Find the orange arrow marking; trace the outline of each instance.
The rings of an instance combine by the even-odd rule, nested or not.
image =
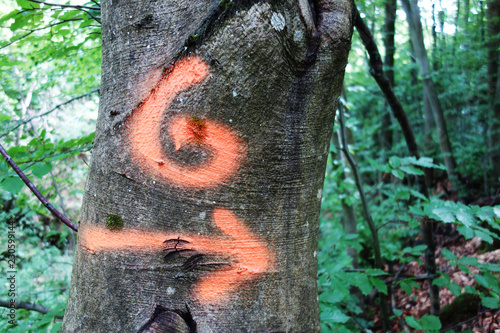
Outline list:
[[[257,238],[245,224],[234,214],[230,210],[222,208],[215,208],[213,215],[213,219],[218,228],[226,235],[222,237],[214,237],[191,235],[182,235],[164,232],[157,232],[135,229],[116,231],[90,225],[83,226],[79,233],[80,245],[94,252],[115,250],[120,251],[134,251],[139,250],[157,252],[165,250],[165,240],[169,243],[175,242],[176,250],[180,253],[188,247],[190,251],[205,254],[223,255],[231,258],[230,267],[224,266],[201,278],[193,289],[194,294],[198,296],[201,301],[209,303],[217,302],[229,293],[235,290],[242,284],[247,281],[255,278],[260,274],[267,272],[273,265],[273,260],[265,242]]]
[[[162,122],[165,113],[177,95],[191,86],[204,80],[209,74],[207,65],[196,57],[182,60],[175,64],[169,73],[162,77],[150,94],[132,114],[128,122],[129,138],[134,157],[141,167],[161,177],[172,185],[193,188],[204,188],[217,186],[224,182],[238,170],[242,159],[245,154],[245,147],[235,132],[226,126],[215,121],[198,119],[184,115],[174,116],[168,127],[168,132],[175,144],[175,151],[180,150],[183,145],[198,144],[211,151],[212,155],[202,166],[192,167],[187,167],[173,161],[165,153],[161,138]]]

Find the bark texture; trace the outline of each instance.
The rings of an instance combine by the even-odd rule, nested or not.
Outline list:
[[[351,40],[353,7],[351,1],[167,1],[108,0],[102,2],[103,66],[100,109],[92,163],[86,186],[72,281],[62,332],[319,332],[317,293],[317,258],[318,217],[336,100],[340,93]]]

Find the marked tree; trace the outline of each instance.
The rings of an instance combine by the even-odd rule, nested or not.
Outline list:
[[[278,1],[108,1],[102,2],[102,40],[103,52],[101,101],[92,162],[86,186],[70,293],[62,332],[319,332],[316,273],[317,267],[318,216],[336,101],[340,93],[351,40],[353,7],[351,1],[316,0]]]

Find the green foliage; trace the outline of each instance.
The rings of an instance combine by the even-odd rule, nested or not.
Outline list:
[[[0,87],[0,139],[12,157],[47,198],[66,209],[71,217],[76,218],[87,168],[83,163],[93,144],[97,95],[100,79],[100,11],[97,2],[90,1],[79,7],[68,3],[68,7],[35,3],[28,0],[5,1],[0,4]],[[459,232],[466,238],[478,237],[493,247],[500,234],[500,207],[481,207],[447,200],[438,187],[446,176],[440,158],[437,131],[426,132],[421,78],[408,46],[406,23],[398,17],[396,27],[395,91],[403,105],[416,134],[420,149],[427,157],[408,157],[407,149],[395,120],[389,124],[381,117],[390,110],[379,89],[368,76],[364,49],[355,33],[345,81],[347,105],[351,111],[347,121],[354,143],[348,148],[356,157],[362,176],[371,214],[378,230],[383,261],[389,266],[416,262],[420,264],[427,246],[420,243],[420,225],[429,222],[457,225]],[[322,332],[357,332],[374,326],[374,319],[359,298],[375,293],[389,294],[392,288],[399,288],[409,295],[422,288],[415,276],[395,279],[395,274],[375,269],[372,239],[351,172],[331,147],[326,175],[320,223],[318,285]],[[429,55],[434,66],[432,76],[442,102],[459,171],[467,184],[464,196],[474,198],[491,195],[495,189],[488,157],[488,138],[491,119],[487,80],[487,66],[483,60],[488,58],[485,34],[484,10],[481,3],[472,3],[467,20],[455,22],[445,15],[445,8],[436,8],[435,18],[446,26],[455,26],[453,34],[437,29],[435,44],[428,44]],[[18,326],[12,327],[0,320],[0,332],[58,332],[67,296],[74,238],[69,231],[59,227],[43,206],[30,195],[24,184],[5,162],[0,162],[0,221],[14,221],[18,243],[19,292],[23,300],[44,305],[52,310],[46,314],[18,309]],[[432,283],[448,290],[459,300],[471,296],[485,308],[499,309],[499,264],[481,263],[474,257],[459,257],[444,247],[442,253],[449,265],[473,276],[476,284],[462,288],[444,271]],[[380,12],[386,3],[366,0],[357,2],[358,8],[379,42],[382,37]],[[393,320],[403,319],[412,329],[435,333],[443,327],[438,317],[427,315],[418,318],[406,315],[401,309],[393,309]],[[345,234],[343,227],[343,207],[356,207],[357,234]],[[429,171],[435,196],[427,198],[417,189],[416,178]],[[394,130],[392,147],[384,148],[381,132],[389,128]],[[122,227],[122,219],[109,214],[106,225],[113,229]],[[344,250],[348,247],[357,251],[359,267],[354,267],[353,260]],[[0,222],[0,244],[5,244],[5,224]],[[432,17],[425,7],[422,14],[430,21]],[[221,0],[220,5],[231,6],[232,0]],[[191,35],[189,40],[195,43],[199,36]]]
[[[0,321],[0,332],[38,332],[48,329],[55,332],[60,323],[65,307],[71,271],[72,257],[68,252],[63,252],[57,247],[50,243],[49,238],[57,230],[51,230],[39,222],[35,208],[25,193],[20,193],[15,201],[11,194],[0,190],[0,204],[2,208],[0,212],[0,245],[1,243],[0,254],[2,258],[7,258],[7,245],[8,226],[12,224],[15,237],[15,260],[16,282],[15,296],[17,300],[39,304],[51,310],[46,314],[20,309],[16,310],[17,325],[10,325],[7,320]],[[8,299],[8,288],[1,288],[0,299]],[[3,263],[0,267],[1,276],[7,276],[7,265]],[[66,239],[69,237],[66,230]],[[6,286],[7,282],[1,282]]]
[[[435,316],[429,315],[425,315],[420,319],[418,319],[410,316],[406,317],[405,318],[406,323],[411,327],[416,329],[419,330],[423,330],[430,333],[434,332],[438,332],[441,328],[441,324],[439,318]]]
[[[100,37],[99,10],[80,10],[76,8],[34,3],[27,0],[5,1],[0,3],[0,97],[0,140],[13,159],[41,192],[56,208],[61,209],[73,220],[77,215],[83,190],[82,182],[88,171],[84,162],[93,144],[96,115],[97,96],[96,91],[100,83]],[[0,243],[6,245],[7,221],[14,226],[16,243],[16,300],[43,306],[51,311],[45,314],[21,309],[16,310],[17,325],[13,326],[4,320],[0,322],[0,332],[59,332],[64,312],[69,284],[75,239],[72,232],[59,224],[39,201],[35,199],[7,163],[2,160],[0,166]],[[0,298],[9,299],[5,289],[1,288]],[[0,274],[6,276],[6,265],[0,265]],[[6,248],[0,248],[1,257],[6,257]],[[86,6],[96,7],[95,2],[89,2]]]

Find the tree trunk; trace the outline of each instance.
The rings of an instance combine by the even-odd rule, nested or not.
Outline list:
[[[340,200],[342,209],[341,223],[343,227],[345,234],[352,235],[357,235],[357,221],[355,207],[347,198],[353,194],[346,189],[342,199]],[[345,171],[349,166],[344,153],[342,155],[342,150],[339,148],[335,154],[332,154],[332,158],[340,163],[333,167],[340,168],[340,176],[338,181],[338,185],[348,179],[348,175]],[[352,259],[352,265],[354,269],[358,268],[358,254],[356,249],[351,246],[346,246],[346,252]],[[340,134],[339,132],[333,132],[332,137],[332,144],[337,147],[342,147],[341,146],[339,138]]]
[[[488,49],[488,80],[490,107],[490,152],[490,162],[493,168],[494,185],[499,185],[500,169],[500,53],[497,48],[500,42],[500,0],[490,0],[488,3],[487,15],[488,19],[488,41],[487,45]]]
[[[447,129],[443,111],[431,76],[429,63],[423,39],[423,35],[418,4],[416,0],[402,0],[403,8],[406,14],[410,32],[412,44],[415,50],[417,62],[419,66],[422,75],[424,90],[424,95],[427,98],[433,112],[434,119],[438,133],[438,138],[440,146],[442,157],[449,176],[453,180],[459,179],[456,170],[456,165]]]
[[[386,76],[393,88],[394,86],[394,65],[395,43],[395,27],[397,4],[396,0],[386,0],[385,7],[385,19],[383,29],[383,39],[385,51],[384,64]],[[383,123],[382,128],[383,147],[388,150],[392,149],[393,141],[392,118],[390,109],[388,109],[383,116],[382,123]]]
[[[87,181],[70,292],[62,332],[318,332],[317,259],[318,218],[336,99],[340,94],[352,33],[352,2],[323,0],[310,5],[308,1],[170,1],[166,3],[110,0],[102,3],[103,66],[100,109],[91,168]]]

